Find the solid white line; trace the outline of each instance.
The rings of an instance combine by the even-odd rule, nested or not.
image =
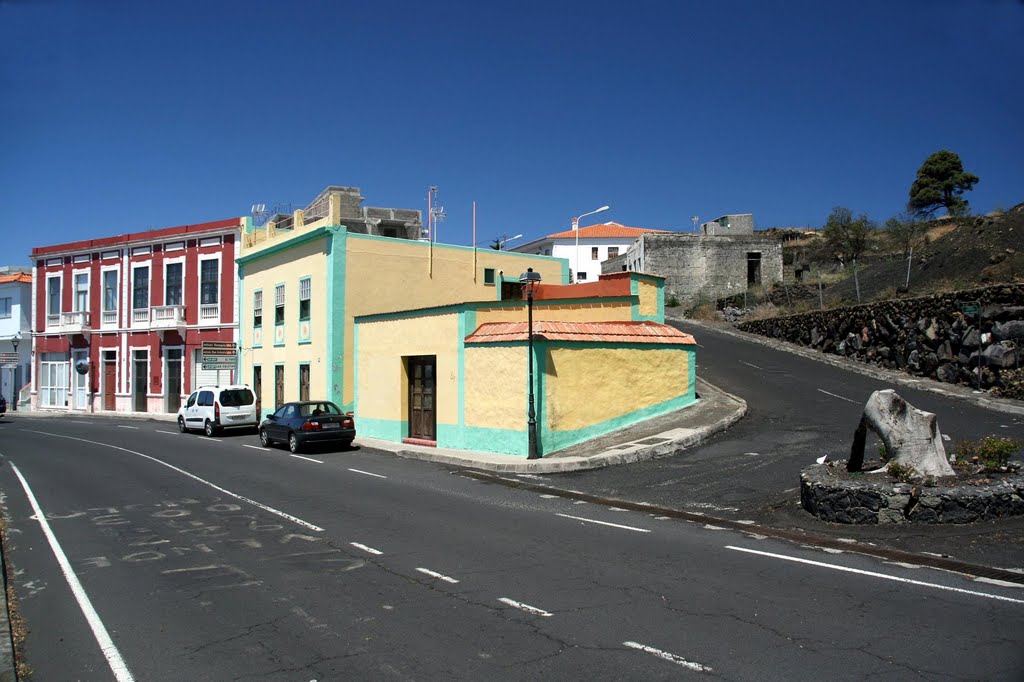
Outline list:
[[[36,517],[78,604],[90,627],[96,640],[118,682],[130,682],[134,679],[91,602],[51,529],[46,518],[28,484],[18,468],[11,462],[12,468],[22,484]]]
[[[86,421],[70,420],[69,419],[70,423],[83,424],[90,424],[93,422]]]
[[[668,661],[698,672],[709,672],[713,669],[701,664],[692,662],[670,653],[645,645],[630,641],[625,641],[622,645],[651,654]]]
[[[388,477],[386,476],[377,474],[356,469],[350,468],[348,470],[353,472],[362,474],[374,477],[385,479]]]
[[[378,550],[356,542],[351,542],[350,545],[354,546],[367,552],[371,554],[377,555],[381,555],[384,553]]]
[[[457,584],[459,580],[452,578],[425,568],[416,568],[417,571],[452,584]]]
[[[259,450],[263,451],[267,449],[260,446],[255,446],[247,444],[242,444],[244,448],[245,447]]]
[[[137,430],[140,428],[135,426],[121,425],[117,425],[118,428]]]
[[[202,439],[217,442],[221,442],[221,439],[214,438],[205,436],[199,436],[200,439]]]
[[[160,433],[171,435],[182,435],[178,432],[174,432],[159,430],[155,430],[155,432]]]
[[[744,361],[740,361],[741,363],[749,366],[756,369],[763,370],[763,368],[753,364]]]
[[[836,398],[852,403],[859,404],[858,401],[853,400],[824,390],[819,388],[818,391],[830,396]]]
[[[562,517],[577,520],[584,522],[592,523],[624,529],[640,532],[648,533],[652,531],[641,528],[606,522],[558,513],[555,515]]]
[[[727,549],[754,554],[846,572],[915,585],[998,600],[1019,604],[1024,604],[1024,600],[1015,599],[998,595],[974,591],[932,583],[915,580],[879,573],[857,569],[799,558],[733,546],[726,546]]]
[[[140,452],[117,446],[85,439],[46,432],[29,429],[22,429],[26,431],[33,432],[54,437],[63,438],[88,443],[122,451],[142,457],[164,466],[193,479],[218,491],[243,501],[302,526],[321,533],[324,529],[301,519],[216,485],[189,472],[156,458]]]
[[[300,455],[292,454],[289,456],[293,457],[306,460],[311,462],[323,464],[324,463],[323,461],[314,459]]]
[[[530,613],[545,617],[550,617],[554,615],[541,609],[506,598],[502,597],[497,600],[501,602]]]

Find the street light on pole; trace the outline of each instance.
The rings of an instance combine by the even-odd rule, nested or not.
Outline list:
[[[573,218],[573,229],[576,234],[576,241],[575,248],[576,252],[575,275],[575,282],[579,283],[580,258],[579,249],[579,222],[581,218],[591,215],[609,210],[610,206],[606,205],[592,211],[585,213]]]
[[[12,411],[17,411],[17,406],[19,398],[18,371],[20,364],[20,360],[16,361],[13,373],[12,402]],[[22,337],[19,329],[11,339],[12,346],[15,354],[17,354],[17,349]]]
[[[528,380],[529,384],[528,393],[528,459],[540,459],[538,452],[534,389],[533,358],[533,326],[532,313],[534,292],[541,279],[540,273],[534,272],[532,268],[528,268],[526,272],[522,273],[519,280],[526,295],[528,311]]]

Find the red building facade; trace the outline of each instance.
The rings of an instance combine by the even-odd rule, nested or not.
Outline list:
[[[233,219],[36,248],[33,252],[33,409],[158,413],[174,412],[197,385],[234,382],[235,370],[202,370],[200,351],[202,341],[238,342],[237,252],[242,219]]]

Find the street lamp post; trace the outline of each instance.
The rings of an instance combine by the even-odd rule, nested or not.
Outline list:
[[[540,459],[538,452],[534,389],[533,358],[533,324],[532,313],[534,292],[536,287],[541,281],[541,275],[529,267],[526,272],[522,273],[519,280],[526,294],[528,313],[528,380],[529,384],[528,393],[528,459]]]
[[[581,218],[591,215],[609,210],[610,206],[606,205],[597,209],[573,218],[573,229],[575,233],[575,238],[576,242],[575,247],[576,252],[575,275],[575,283],[579,283],[580,260],[579,247],[579,222]]]
[[[17,407],[19,398],[18,371],[20,364],[20,358],[15,364],[13,375],[12,400],[12,411],[17,411]],[[21,332],[17,331],[11,340],[14,352],[16,355],[21,338]]]

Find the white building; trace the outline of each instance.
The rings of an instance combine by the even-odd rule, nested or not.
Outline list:
[[[0,355],[6,360],[12,354],[17,354],[17,362],[0,361],[0,392],[8,402],[8,410],[13,410],[16,404],[19,390],[30,382],[32,338],[31,331],[31,300],[32,278],[27,268],[3,267],[0,271]]]
[[[628,227],[615,222],[608,222],[579,228],[578,232],[572,229],[548,235],[542,238],[510,249],[517,252],[551,256],[568,260],[574,282],[596,281],[602,272],[601,263],[605,260],[621,255],[643,233],[659,233],[667,231],[644,228]]]

